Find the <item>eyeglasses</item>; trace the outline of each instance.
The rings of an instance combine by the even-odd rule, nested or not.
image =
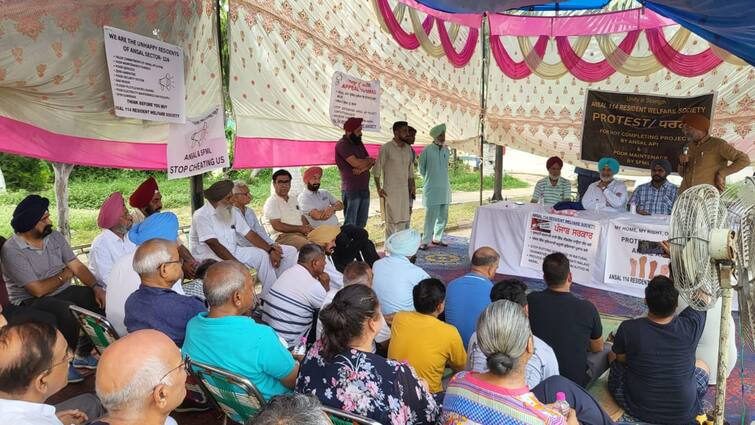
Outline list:
[[[175,264],[179,264],[183,265],[184,261],[184,260],[180,258],[177,260],[169,261],[161,263],[158,267],[159,270],[162,265]]]
[[[278,184],[285,185],[289,185],[291,182],[291,180],[279,180],[275,183]]]
[[[74,352],[71,350],[67,350],[66,355],[63,360],[52,365],[46,370],[51,371],[57,367],[62,364],[70,364],[73,360],[75,357]]]
[[[190,362],[191,362],[190,358],[187,354],[186,356],[179,365],[170,370],[162,376],[159,382],[161,382],[166,378],[172,373],[178,370],[183,367],[187,374],[189,373],[190,369]]]

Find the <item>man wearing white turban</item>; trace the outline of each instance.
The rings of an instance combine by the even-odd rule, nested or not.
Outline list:
[[[424,270],[413,264],[412,259],[416,254],[420,244],[420,234],[411,228],[393,234],[385,241],[385,250],[389,255],[375,262],[373,266],[373,288],[379,299],[383,315],[391,315],[398,311],[414,311],[413,296],[412,291],[415,285],[422,280],[430,277]]]

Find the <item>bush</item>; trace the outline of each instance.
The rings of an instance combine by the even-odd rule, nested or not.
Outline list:
[[[53,172],[51,166],[44,161],[37,159],[8,154],[0,154],[0,164],[6,183],[6,187],[10,190],[22,190],[31,192],[35,192],[43,190],[51,184],[53,180]]]

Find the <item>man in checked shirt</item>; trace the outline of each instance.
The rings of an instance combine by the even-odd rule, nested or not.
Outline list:
[[[677,196],[677,186],[668,181],[667,177],[671,170],[671,165],[669,161],[665,159],[656,159],[651,162],[651,182],[640,185],[636,188],[630,201],[630,205],[635,204],[637,213],[643,215],[671,215],[673,204]]]

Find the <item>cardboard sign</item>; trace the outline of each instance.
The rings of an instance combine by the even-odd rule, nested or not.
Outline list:
[[[189,118],[185,124],[174,124],[170,126],[167,149],[168,171],[168,178],[172,179],[197,175],[212,170],[229,166],[228,148],[225,136],[223,114],[219,105],[209,112],[197,118]]]
[[[184,123],[186,119],[185,114],[184,56],[182,48],[158,40],[115,28],[104,26],[104,38],[107,62],[116,116],[146,120],[175,123]]]

